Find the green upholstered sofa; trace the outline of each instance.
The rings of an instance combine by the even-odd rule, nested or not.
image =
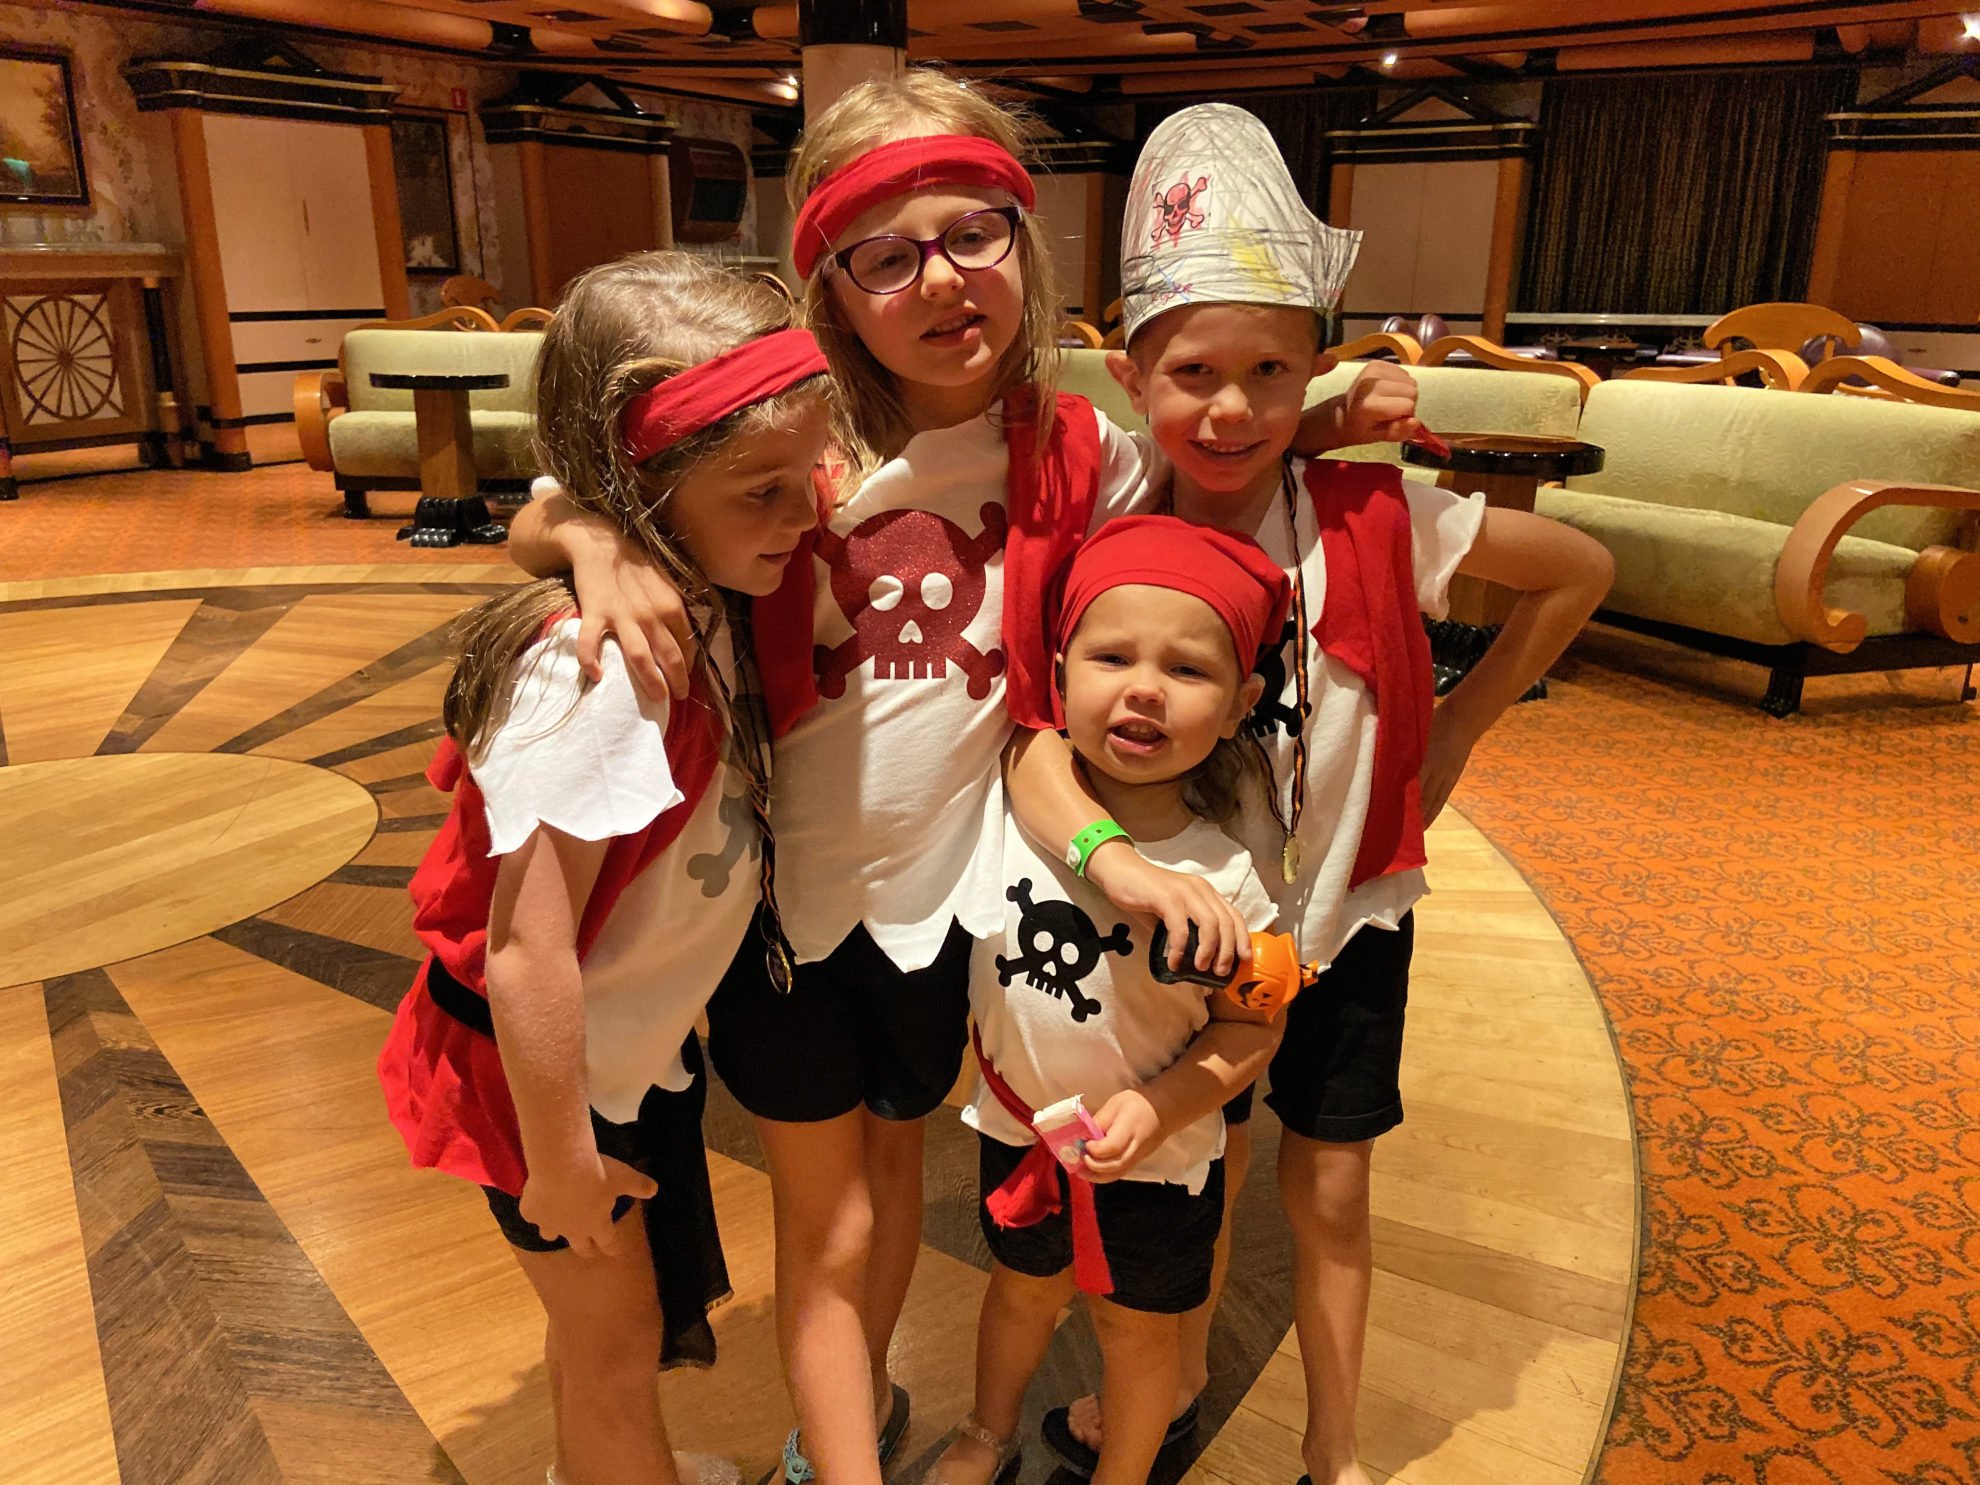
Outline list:
[[[1439,430],[1578,436],[1607,450],[1605,470],[1538,493],[1537,510],[1602,540],[1616,560],[1616,579],[1600,620],[1766,666],[1773,674],[1762,707],[1779,716],[1798,709],[1805,676],[1980,662],[1980,414],[1888,400],[1622,378],[1600,383],[1581,405],[1580,388],[1567,378],[1516,371],[1414,366],[1424,422]],[[1126,426],[1140,426],[1096,352],[1070,351],[1063,371],[1066,388],[1089,396]],[[1345,389],[1361,368],[1348,362],[1310,385],[1308,403]],[[1340,450],[1341,457],[1395,460],[1394,444]]]
[[[374,388],[368,379],[373,372],[503,372],[511,378],[506,388],[468,394],[478,483],[486,493],[525,494],[536,465],[532,454],[534,369],[543,338],[539,331],[376,327],[351,330],[344,339],[338,371],[299,375],[295,398],[299,440],[310,466],[332,473],[353,518],[368,515],[367,491],[419,489],[419,466],[412,393]]]

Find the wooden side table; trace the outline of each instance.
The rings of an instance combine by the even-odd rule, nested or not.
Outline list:
[[[469,392],[505,388],[511,380],[507,373],[370,373],[373,387],[413,392],[421,491],[412,523],[397,534],[418,547],[448,547],[463,543],[498,544],[506,540],[506,527],[494,520],[478,491],[469,405]]]
[[[1440,470],[1439,485],[1461,494],[1483,493],[1488,507],[1532,512],[1540,482],[1600,471],[1606,459],[1603,448],[1574,439],[1534,435],[1471,433],[1443,435],[1450,451],[1447,457],[1419,444],[1404,444],[1401,457],[1408,464]],[[1445,694],[1463,678],[1495,639],[1518,597],[1511,589],[1460,574],[1451,580],[1449,617],[1429,626],[1439,695]],[[1545,697],[1544,679],[1522,700]]]

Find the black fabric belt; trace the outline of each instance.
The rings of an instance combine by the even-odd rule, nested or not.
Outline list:
[[[461,983],[450,974],[436,956],[428,956],[426,987],[430,997],[439,1009],[468,1028],[492,1039],[495,1035],[491,1008],[487,998]]]

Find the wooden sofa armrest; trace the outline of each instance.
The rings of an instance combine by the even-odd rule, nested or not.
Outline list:
[[[1077,345],[1084,348],[1097,349],[1102,347],[1103,335],[1098,328],[1084,321],[1068,318],[1060,321],[1056,331],[1061,345]]]
[[[500,322],[499,331],[506,332],[547,329],[554,319],[554,311],[536,306],[526,306],[514,310]]]
[[[1405,365],[1420,364],[1425,350],[1414,337],[1398,333],[1375,332],[1331,348],[1331,353],[1339,360],[1359,360],[1383,352],[1393,355],[1398,362]]]
[[[308,467],[324,472],[335,472],[328,437],[328,425],[348,409],[348,390],[341,370],[297,373],[293,389],[292,403],[300,448]]]
[[[1833,487],[1811,504],[1791,529],[1777,568],[1775,588],[1777,611],[1786,626],[1796,637],[1842,654],[1860,646],[1867,630],[1862,613],[1828,608],[1822,599],[1829,564],[1839,540],[1865,515],[1882,506],[1897,505],[1980,512],[1980,489],[1849,480]],[[1962,643],[1980,642],[1980,553],[1935,546],[1920,554],[1907,577],[1907,610],[1911,620],[1925,630]]]
[[[1425,349],[1419,364],[1429,366],[1444,364],[1453,353],[1464,351],[1485,366],[1498,369],[1568,377],[1579,383],[1579,395],[1582,402],[1602,380],[1591,368],[1570,361],[1543,361],[1518,355],[1481,337],[1469,335],[1455,334],[1444,337]]]
[[[1810,373],[1808,365],[1796,354],[1782,350],[1749,349],[1724,353],[1719,361],[1690,367],[1648,367],[1621,373],[1619,379],[1638,379],[1690,384],[1719,383],[1730,384],[1739,376],[1756,372],[1767,388],[1792,391],[1800,389]]]
[[[383,320],[368,322],[352,328],[358,329],[435,330],[454,330],[476,332],[497,332],[501,327],[493,316],[476,306],[465,305],[444,308],[427,315],[405,320]]]
[[[1980,392],[1949,388],[1923,379],[1887,358],[1878,356],[1835,356],[1821,362],[1809,371],[1799,390],[1811,393],[1837,392],[1883,394],[1896,399],[1933,406],[1980,411]],[[1869,389],[1842,385],[1851,377],[1859,377],[1870,384]]]

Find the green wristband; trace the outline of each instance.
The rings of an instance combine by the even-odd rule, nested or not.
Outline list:
[[[1088,826],[1073,836],[1065,857],[1067,865],[1081,878],[1085,878],[1088,865],[1095,850],[1104,843],[1117,838],[1133,844],[1132,838],[1124,828],[1111,819],[1101,819]]]

